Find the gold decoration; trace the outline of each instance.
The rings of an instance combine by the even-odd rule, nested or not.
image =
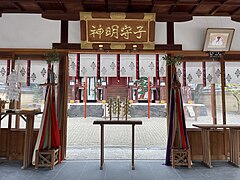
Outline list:
[[[93,49],[92,44],[94,43],[89,43],[86,41],[81,41],[81,49]]]
[[[112,49],[125,49],[126,47],[126,45],[124,44],[111,44],[110,47]]]
[[[155,21],[156,19],[156,14],[154,13],[144,13],[144,20]]]
[[[120,12],[114,12],[110,13],[110,18],[113,19],[125,19],[126,17],[126,13]]]
[[[80,12],[80,20],[86,20],[84,21],[91,19],[92,19],[92,13],[90,12]]]
[[[155,47],[154,42],[148,42],[150,43],[145,43],[143,44],[143,48],[144,50],[148,50],[155,49]]]

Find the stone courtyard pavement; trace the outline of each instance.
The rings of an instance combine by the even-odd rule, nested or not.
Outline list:
[[[88,117],[85,119],[81,117],[76,117],[74,118],[68,118],[67,149],[67,159],[99,159],[100,155],[100,125],[93,125],[93,121],[100,118]],[[163,159],[165,155],[165,151],[167,139],[167,131],[166,118],[131,118],[131,120],[142,120],[144,125],[135,125],[135,159]],[[120,126],[118,125],[105,125],[105,159],[131,159],[131,126],[125,125]]]

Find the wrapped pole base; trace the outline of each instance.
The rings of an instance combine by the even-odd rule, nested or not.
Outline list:
[[[184,149],[176,148],[172,148],[171,151],[171,155],[172,167],[175,168],[175,166],[188,166],[188,168],[191,168],[191,164],[192,164],[191,160],[191,156],[189,148],[188,150]]]
[[[46,150],[40,150],[42,151],[36,150],[36,154],[35,169],[38,169],[38,167],[50,167],[52,170],[54,166],[58,163],[60,163],[61,149],[61,147],[60,147],[56,149]]]

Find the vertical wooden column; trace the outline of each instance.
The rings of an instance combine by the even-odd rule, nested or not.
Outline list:
[[[217,120],[216,105],[216,95],[215,91],[216,93],[215,88],[215,84],[211,84],[211,110],[212,114],[213,124],[217,124]]]
[[[224,60],[222,55],[220,62],[221,74],[221,84],[222,100],[222,112],[223,124],[226,124],[226,110],[225,93],[225,65]],[[228,156],[228,149],[229,145],[228,141],[229,143],[227,136],[228,136],[228,132],[225,128],[224,130],[224,152],[226,159]],[[228,137],[231,138],[231,137],[232,136]],[[230,140],[231,142],[231,139]]]
[[[62,157],[64,160],[66,156],[66,149],[67,131],[67,108],[68,86],[68,67],[67,54],[63,53],[60,57],[59,68],[62,71],[59,71],[59,84],[58,88],[57,111],[58,119],[60,124],[61,136],[60,134],[61,139]]]
[[[57,101],[58,99],[57,107],[57,111],[58,119],[60,124],[60,128],[61,132],[60,131],[62,154],[62,158],[64,159],[66,158],[66,154],[67,128],[67,107],[68,87],[68,73],[69,75],[68,68],[68,57],[67,53],[60,53],[59,72],[59,81],[58,92],[58,96]],[[61,43],[68,43],[68,21],[62,20],[61,23]]]
[[[222,100],[222,112],[223,124],[226,124],[226,110],[225,95],[225,64],[223,59],[221,59],[221,65],[220,63],[221,68],[220,66],[221,70],[221,84]]]
[[[84,99],[83,97],[84,101],[84,118],[86,118],[87,110],[87,95],[88,81],[87,83],[88,79],[89,78],[85,77],[84,88]]]
[[[61,40],[60,38],[61,42],[62,43],[68,43],[68,21],[66,20],[61,20]]]
[[[151,95],[151,84],[150,77],[148,77],[148,119],[150,119],[150,109]]]
[[[171,83],[173,74],[172,69],[172,67],[171,66],[167,66],[166,69],[166,89],[167,103],[166,101],[167,105],[167,130],[169,126],[169,107],[170,97]],[[167,44],[174,44],[174,22],[167,22]]]

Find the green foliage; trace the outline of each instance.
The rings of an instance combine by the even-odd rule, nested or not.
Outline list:
[[[59,61],[59,54],[54,48],[53,50],[46,53],[45,54],[46,60],[48,64],[52,64]]]
[[[135,83],[137,86],[138,90],[138,94],[142,95],[140,97],[140,99],[143,99],[145,94],[148,90],[148,78],[146,77],[141,77],[141,78],[135,81]]]
[[[177,66],[181,64],[182,63],[181,59],[182,61],[182,56],[174,56],[166,55],[162,58],[166,61],[166,65],[168,66],[172,65],[176,65]]]
[[[227,84],[227,86],[225,87],[227,91],[228,92],[232,94],[236,99],[239,107],[240,103],[240,84],[236,84],[230,83],[232,84]]]
[[[34,85],[32,89],[33,93],[34,93],[33,98],[33,102],[38,103],[43,99],[43,88],[41,86],[35,85]]]

